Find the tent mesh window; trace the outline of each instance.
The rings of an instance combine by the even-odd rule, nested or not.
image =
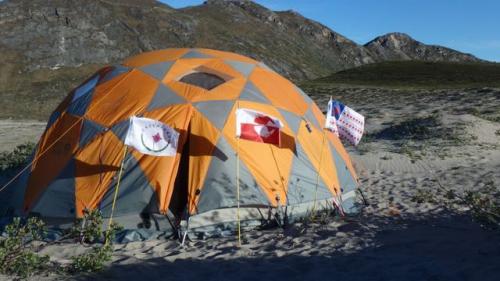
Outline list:
[[[219,76],[214,74],[203,72],[195,72],[190,74],[186,75],[179,80],[184,83],[185,83],[206,89],[207,90],[211,90],[216,87],[226,82],[226,80],[225,80]]]

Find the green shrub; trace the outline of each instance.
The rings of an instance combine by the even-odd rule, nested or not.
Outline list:
[[[485,192],[481,191],[466,191],[464,198],[464,203],[470,207],[474,219],[483,225],[492,228],[496,228],[500,227],[500,202],[498,199],[498,194],[489,194]]]
[[[448,208],[453,208],[457,206],[464,206],[469,209],[473,219],[484,227],[491,228],[500,228],[500,189],[496,187],[494,181],[485,179],[484,186],[475,190],[466,190],[461,192],[445,188],[438,182],[439,188],[430,190],[418,189],[412,198],[412,201],[419,203],[431,203],[440,204]]]
[[[116,234],[116,232],[122,230],[122,227],[113,222],[111,224],[110,228],[105,232],[103,232],[102,226],[104,222],[102,214],[99,210],[84,210],[84,217],[75,221],[75,224],[70,231],[70,235],[74,238],[78,238],[79,242],[92,243],[96,243],[102,240],[104,243],[98,246],[94,246],[89,252],[73,257],[72,262],[68,269],[69,273],[86,272],[93,272],[102,270],[107,262],[111,261],[113,250],[112,244]]]
[[[70,231],[70,237],[77,238],[80,242],[85,243],[96,243],[100,241],[113,240],[117,231],[124,229],[113,221],[108,231],[104,232],[102,227],[104,222],[101,211],[97,209],[94,210],[83,210],[84,216],[76,220],[73,226]]]
[[[78,238],[80,242],[91,243],[95,243],[99,241],[102,237],[102,230],[103,220],[101,212],[97,209],[88,211],[86,208],[83,212],[85,216],[76,220],[74,225],[70,231],[70,236],[74,238]]]
[[[36,144],[29,142],[19,145],[11,152],[0,152],[0,172],[3,172],[11,170],[16,170],[21,168],[28,163],[29,159],[33,154],[35,150]]]
[[[59,269],[66,273],[93,272],[102,270],[112,257],[113,249],[112,243],[114,239],[116,232],[123,228],[112,222],[109,231],[103,232],[102,225],[104,222],[100,210],[84,211],[84,218],[77,220],[74,227],[70,231],[70,236],[77,238],[82,242],[93,243],[103,241],[104,243],[94,246],[91,250],[86,253],[72,257],[72,262],[69,266],[65,267],[55,264],[50,264],[49,256],[42,256],[37,254],[32,241],[40,240],[46,235],[46,228],[44,222],[37,218],[33,217],[28,219],[24,222],[19,218],[14,218],[12,223],[6,226],[4,235],[0,239],[0,273],[15,276],[22,278],[27,278],[37,273],[41,273],[50,269]]]
[[[413,202],[420,203],[436,203],[436,199],[435,201],[436,195],[432,191],[423,189],[417,189],[415,194],[413,195],[411,199]]]
[[[69,270],[71,273],[86,272],[93,272],[102,270],[107,262],[111,261],[113,250],[112,244],[103,244],[105,245],[95,247],[87,253],[73,257]]]
[[[36,254],[30,242],[34,240],[40,240],[45,234],[45,224],[37,218],[31,217],[24,224],[20,218],[14,218],[12,223],[7,226],[6,225],[4,237],[0,238],[0,271],[2,274],[15,275],[22,278],[26,278],[38,272],[42,271],[48,267],[49,257]]]

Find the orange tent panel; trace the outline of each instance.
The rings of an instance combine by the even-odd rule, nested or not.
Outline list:
[[[169,49],[149,52],[143,53],[133,57],[126,59],[123,64],[124,66],[133,67],[139,67],[147,65],[159,63],[167,61],[172,61],[177,59],[188,52],[190,49]]]
[[[144,113],[160,83],[150,76],[138,70],[133,70],[120,82],[115,84],[106,91],[97,91],[94,95],[92,102],[87,110],[85,116],[93,121],[108,127],[126,119],[133,115],[138,115]]]
[[[257,67],[250,76],[250,79],[271,102],[274,106],[282,108],[292,112],[298,115],[302,115],[306,112],[308,105],[299,93],[295,90],[295,86],[290,82],[276,73]]]
[[[113,178],[119,170],[123,158],[125,145],[114,135],[113,131],[108,131],[92,142],[74,156],[76,164],[75,171],[75,184],[76,210],[77,216],[82,217],[84,208],[91,210],[96,208],[108,189]]]
[[[189,169],[188,192],[188,205],[190,213],[194,213],[196,208],[198,190],[201,190],[208,170],[213,151],[217,142],[218,137],[220,133],[201,113],[195,111],[191,120],[189,147]]]

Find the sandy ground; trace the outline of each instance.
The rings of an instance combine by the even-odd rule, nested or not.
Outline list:
[[[439,192],[444,188],[459,194],[470,190],[477,191],[500,189],[500,123],[493,118],[500,112],[500,90],[406,91],[394,91],[371,89],[343,89],[342,100],[367,116],[367,136],[359,148],[349,148],[361,178],[363,191],[369,204],[359,216],[347,219],[332,219],[310,223],[298,223],[283,229],[257,230],[244,233],[244,245],[238,249],[235,237],[209,239],[202,241],[189,241],[183,248],[175,240],[156,240],[116,245],[113,261],[109,267],[101,273],[76,276],[35,276],[34,280],[312,280],[500,280],[500,230],[486,227],[474,219],[466,205],[449,203],[445,192]],[[47,246],[42,252],[61,262],[69,262],[68,256],[87,250],[82,246],[71,244]],[[324,101],[329,94],[327,89],[320,89],[316,99]]]
[[[36,143],[46,127],[46,123],[44,122],[29,120],[13,120],[5,119],[0,121],[0,151],[11,151],[18,145],[28,142],[32,142]]]

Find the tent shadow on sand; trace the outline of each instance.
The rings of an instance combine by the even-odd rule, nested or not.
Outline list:
[[[207,247],[210,253],[210,257],[197,257],[189,255],[189,248],[185,250],[180,249],[179,257],[172,262],[161,258],[146,259],[138,263],[121,264],[117,261],[104,271],[97,274],[78,276],[76,280],[113,280],[130,279],[155,280],[323,280],[498,280],[500,273],[500,236],[498,232],[483,229],[467,215],[442,213],[433,216],[393,217],[382,217],[362,218],[359,224],[347,224],[336,230],[320,230],[315,232],[312,240],[300,240],[305,235],[293,230],[284,231],[285,237],[278,239],[277,235],[283,231],[264,232],[259,235],[268,235],[270,239],[263,244],[247,245],[243,247],[259,253],[251,257],[241,257],[241,253],[226,238],[209,240],[201,243],[216,245]],[[353,236],[342,244],[335,245],[335,236],[340,230]],[[297,254],[285,254],[295,247],[313,248],[315,252],[308,251],[308,256]],[[338,250],[350,243],[353,238],[359,238],[363,241],[351,250]],[[282,239],[292,239],[300,243],[293,245],[277,242]],[[253,238],[248,238],[251,244]]]

